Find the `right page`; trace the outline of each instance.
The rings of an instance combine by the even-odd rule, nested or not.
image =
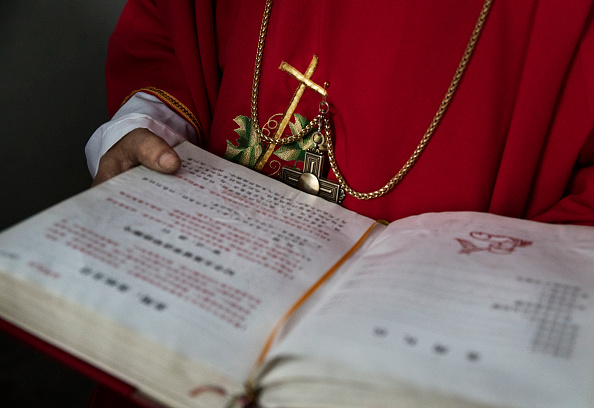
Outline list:
[[[288,365],[267,380],[288,383],[291,377],[318,376],[320,381],[333,372],[352,385],[375,377],[386,386],[406,383],[412,388],[488,406],[558,408],[594,406],[594,310],[592,302],[594,291],[594,228],[550,225],[479,213],[443,213],[422,215],[394,222],[347,266],[339,282],[328,290],[323,300],[272,351],[270,357],[296,358],[295,370]],[[306,373],[309,369],[320,367],[317,373]],[[330,369],[343,364],[348,370]]]

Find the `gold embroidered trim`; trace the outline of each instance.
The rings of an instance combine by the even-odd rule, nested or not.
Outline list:
[[[196,132],[198,145],[202,146],[204,139],[204,132],[198,119],[189,108],[173,96],[167,92],[158,88],[152,87],[145,87],[134,91],[125,98],[121,105],[123,105],[135,94],[139,92],[144,92],[149,93],[155,96],[186,119],[193,127]]]
[[[314,72],[318,62],[318,57],[314,54],[313,58],[306,71],[305,74],[301,74],[298,70],[283,61],[279,68],[293,77],[298,80],[299,84],[291,100],[290,104],[283,117],[273,137],[274,141],[281,140],[285,129],[290,121],[306,88],[309,88],[319,93],[325,98],[328,92],[323,88],[312,81],[310,79]],[[260,172],[267,162],[278,145],[275,143],[270,143],[266,151],[258,160],[253,170]],[[265,140],[265,136],[258,122],[257,112],[255,112],[256,116],[252,115],[252,125],[256,133],[261,140]],[[313,129],[315,124],[313,120],[303,131],[299,133],[297,141],[309,133],[309,129]]]

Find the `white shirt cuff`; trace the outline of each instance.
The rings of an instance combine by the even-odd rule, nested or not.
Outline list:
[[[87,163],[91,175],[95,178],[101,156],[124,136],[131,131],[138,128],[146,128],[165,140],[170,146],[174,146],[186,140],[196,143],[195,129],[182,117],[154,96],[143,92],[139,92],[133,95],[118,111],[110,121],[104,124],[95,131],[89,140],[85,148]]]

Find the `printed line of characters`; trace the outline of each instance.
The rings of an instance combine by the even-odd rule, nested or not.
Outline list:
[[[434,355],[446,357],[452,351],[452,347],[442,342],[433,342],[428,351]],[[400,336],[403,345],[410,347],[416,347],[420,345],[420,340],[417,336],[409,334],[405,334]],[[388,338],[389,332],[387,328],[379,326],[373,327],[373,336],[377,338]],[[473,350],[465,352],[465,359],[470,362],[479,362],[481,358],[480,352]]]

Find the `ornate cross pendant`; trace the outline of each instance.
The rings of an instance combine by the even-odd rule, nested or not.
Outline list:
[[[303,172],[296,168],[292,167],[283,167],[278,178],[283,182],[291,186],[310,194],[315,195],[335,203],[341,204],[345,197],[345,193],[339,184],[323,178],[321,178],[321,174],[323,165],[323,156],[319,149],[313,148],[306,151],[305,156]]]

